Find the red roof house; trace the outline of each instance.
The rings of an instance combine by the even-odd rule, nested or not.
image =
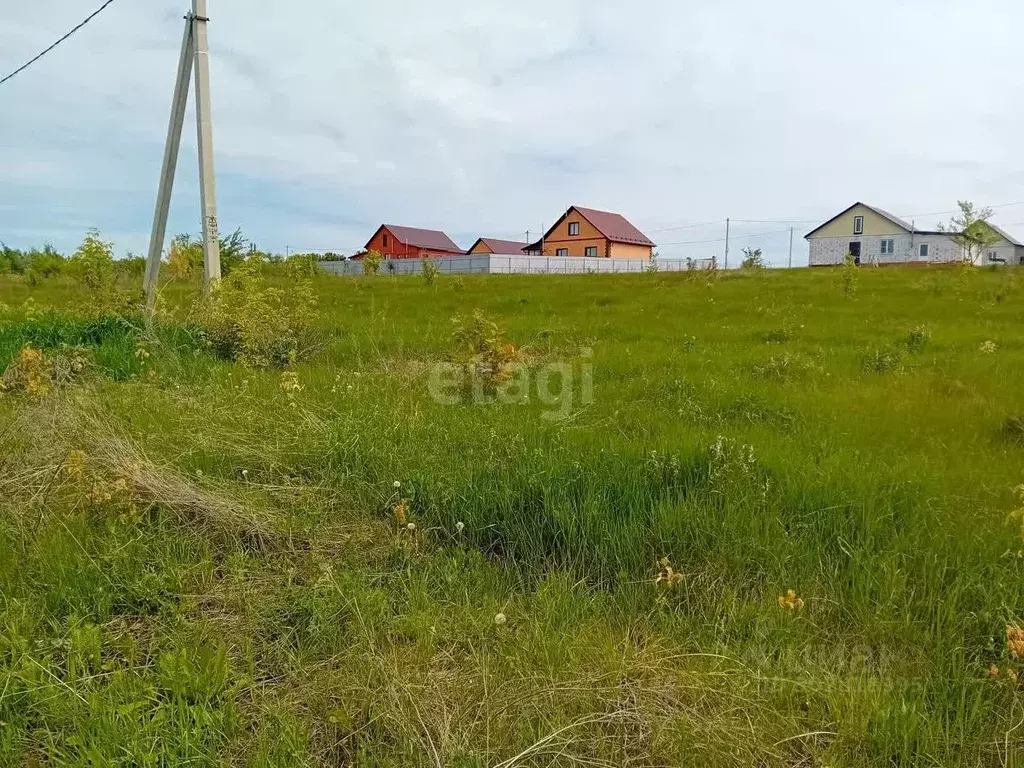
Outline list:
[[[542,240],[528,246],[528,252],[549,256],[650,259],[655,245],[650,239],[620,214],[573,206],[567,211],[545,235]]]
[[[358,258],[367,252],[376,250],[386,258],[395,259],[458,255],[463,255],[464,251],[443,232],[439,231],[383,224],[366,244],[364,253],[353,258]]]

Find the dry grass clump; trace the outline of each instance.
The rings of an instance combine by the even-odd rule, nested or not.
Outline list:
[[[0,478],[0,488],[27,501],[43,498],[68,484],[75,485],[94,503],[108,502],[116,498],[123,498],[134,503],[158,505],[176,514],[183,523],[213,533],[242,537],[252,548],[265,549],[275,537],[272,514],[256,506],[239,502],[223,491],[203,487],[173,468],[158,465],[149,459],[135,443],[116,435],[79,399],[25,409],[12,425],[26,440],[14,466]]]

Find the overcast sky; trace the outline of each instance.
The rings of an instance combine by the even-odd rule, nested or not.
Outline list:
[[[774,263],[786,262],[789,225],[796,227],[796,263],[806,264],[805,232],[859,198],[931,228],[962,198],[997,206],[995,222],[1024,235],[1024,102],[1022,96],[1024,4],[1016,0],[864,0],[854,4],[808,0],[690,3],[677,0],[436,0],[429,2],[306,0],[209,0],[214,127],[221,229],[240,228],[263,249],[356,251],[382,222],[443,229],[465,248],[480,234],[525,239],[575,204],[621,212],[649,234],[665,257],[722,255],[725,217],[739,220],[733,226],[733,257],[746,245],[763,246]],[[37,64],[0,88],[0,240],[21,247],[47,242],[72,250],[88,227],[100,228],[123,251],[146,251],[186,0],[117,0],[104,14]],[[21,64],[96,9],[100,0],[0,2],[0,77]],[[199,230],[194,118],[190,108],[172,208],[171,232]]]

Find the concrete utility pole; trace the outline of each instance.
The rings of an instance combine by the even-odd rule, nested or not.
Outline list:
[[[195,88],[201,198],[203,218],[205,279],[204,286],[208,292],[213,282],[221,279],[221,273],[214,164],[208,44],[208,33],[207,0],[193,0],[192,20],[194,40],[195,72]]]
[[[731,219],[727,218],[726,223],[726,237],[725,244],[724,265],[724,269],[728,271],[729,265],[729,256],[730,234],[730,220]]]
[[[203,235],[204,239],[204,288],[208,293],[213,282],[221,277],[213,154],[207,24],[207,0],[192,0],[192,12],[185,17],[185,26],[164,156],[156,204],[144,284],[148,311],[152,314],[155,308],[159,271],[178,157],[192,71],[196,70],[196,105]]]
[[[794,228],[792,227],[790,228],[789,249],[789,268],[792,268],[793,264],[793,248]]]

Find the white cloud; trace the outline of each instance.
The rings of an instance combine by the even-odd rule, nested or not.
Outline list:
[[[437,3],[210,0],[213,94],[221,219],[225,227],[240,225],[264,247],[354,248],[366,240],[380,221],[442,228],[467,245],[476,235],[536,231],[572,203],[611,208],[652,231],[696,221],[735,219],[822,219],[860,198],[902,214],[946,210],[963,197],[989,204],[1016,201],[1024,172],[1017,158],[1022,107],[1014,97],[1024,8],[1011,0],[982,0],[969,6],[950,0],[865,1],[854,6],[797,0],[781,6],[744,0],[712,5],[668,2],[443,0]],[[0,237],[23,245],[52,239],[62,248],[72,246],[83,221],[117,234],[121,248],[145,249],[186,2],[120,0],[84,30],[0,91]],[[0,69],[12,69],[82,19],[94,5],[83,0],[39,0],[0,9]],[[193,115],[189,114],[171,228],[197,230]],[[723,230],[717,226],[651,233],[668,256],[709,255],[722,249]],[[736,223],[736,246],[763,243],[774,261],[785,261],[788,223]],[[999,209],[998,221],[1011,224],[1024,219],[1024,206]],[[982,38],[963,32],[985,18]]]

